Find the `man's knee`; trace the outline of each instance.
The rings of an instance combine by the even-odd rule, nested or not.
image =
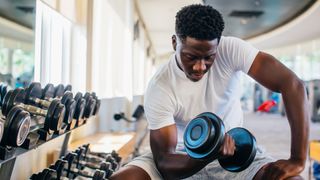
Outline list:
[[[136,166],[126,166],[120,169],[112,175],[109,179],[112,180],[151,180],[151,179],[147,172],[141,168]]]
[[[254,180],[261,180],[265,178],[263,178],[265,171],[266,173],[265,169],[266,165],[261,168],[260,169],[256,174],[253,179]],[[286,180],[303,180],[303,179],[300,175],[298,176],[297,176],[286,178]]]

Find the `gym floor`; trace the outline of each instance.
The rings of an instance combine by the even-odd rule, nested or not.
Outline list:
[[[288,158],[290,154],[290,128],[288,122],[286,118],[278,114],[253,113],[252,113],[245,113],[244,118],[245,119],[244,126],[246,128],[256,137],[257,142],[259,146],[266,150],[266,152],[276,159],[284,158]],[[320,123],[314,123],[310,122],[310,140],[320,140]],[[304,170],[301,175],[304,179],[309,179],[309,160],[307,160],[306,166]],[[145,151],[150,148],[148,144],[149,140],[150,139],[146,138],[141,148],[141,152]]]
[[[290,137],[290,128],[286,117],[276,114],[267,114],[249,113],[245,115],[245,122],[244,126],[253,133],[257,140],[258,145],[262,146],[271,156],[277,159],[282,158],[288,158],[290,155],[290,146],[291,142]],[[310,140],[320,140],[320,123],[314,123],[310,122]],[[305,169],[301,175],[305,179],[309,179],[308,173],[309,171],[309,159],[307,162]]]

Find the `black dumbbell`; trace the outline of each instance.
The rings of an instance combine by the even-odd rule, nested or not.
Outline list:
[[[91,157],[86,154],[86,149],[83,147],[79,147],[75,152],[77,155],[77,160],[79,160],[79,162],[87,162],[83,164],[86,166],[92,169],[99,169],[105,171],[106,175],[106,178],[110,177],[114,171],[113,167],[115,166],[110,162],[105,161],[105,159],[97,157]]]
[[[49,108],[52,101],[56,100],[60,100],[61,102],[65,107],[64,123],[66,124],[70,124],[74,115],[75,110],[76,106],[76,102],[74,101],[72,92],[68,91],[64,92],[63,96],[58,98],[54,98],[52,97],[54,90],[54,88],[52,84],[47,84],[43,90],[41,88],[41,84],[36,82],[32,82],[26,90],[26,92],[25,103],[28,104],[39,105],[45,108]]]
[[[103,157],[98,156],[93,154],[92,155],[89,148],[89,144],[85,144],[87,145],[84,145],[81,147],[78,148],[83,149],[84,153],[83,154],[85,160],[87,161],[94,162],[98,162],[105,161],[105,158]]]
[[[3,131],[2,138],[0,138],[1,142],[0,144],[3,146],[7,146],[18,147],[22,145],[26,138],[30,130],[31,120],[30,115],[28,112],[17,106],[13,106],[10,110],[3,121],[2,119],[0,125],[1,123],[2,128],[0,131]]]
[[[92,180],[107,180],[105,179],[105,175],[104,171],[98,170],[98,169],[93,172],[81,171],[79,171],[77,172],[77,176],[80,176],[88,178],[92,178]]]
[[[69,178],[67,176],[67,171],[68,161],[60,159],[58,159],[55,163],[54,165],[50,165],[49,168],[50,169],[52,169],[56,171],[57,179],[58,180],[68,180]]]
[[[195,118],[190,121],[187,126],[184,133],[184,142],[186,151],[190,157],[198,159],[205,159],[210,158],[217,159],[222,167],[227,170],[233,172],[239,172],[247,168],[253,161],[255,157],[256,153],[256,141],[253,135],[247,130],[243,128],[234,128],[227,132],[234,140],[235,142],[236,149],[233,156],[221,158],[219,152],[222,145],[224,141],[225,133],[225,128],[223,122],[219,117],[214,114],[209,112],[206,112],[199,115]]]
[[[84,169],[81,167],[85,167],[96,170],[97,169],[101,170],[105,172],[105,178],[107,178],[111,176],[115,170],[111,168],[115,166],[110,162],[107,162],[102,159],[99,161],[95,161],[93,162],[89,160],[91,159],[86,158],[85,154],[85,148],[81,147],[80,147],[73,152],[76,154],[77,154],[76,159],[76,167],[79,169]]]
[[[83,116],[84,118],[88,118],[92,116],[94,112],[94,110],[96,106],[96,99],[94,99],[94,97],[89,93],[87,92],[85,93],[83,98],[86,100],[86,104]]]
[[[79,92],[75,95],[74,99],[76,103],[76,106],[74,115],[74,119],[78,120],[78,122],[81,118],[82,119],[84,112],[86,104],[86,100],[83,98],[82,97],[82,93]]]
[[[62,84],[60,84],[55,87],[53,88],[55,89],[54,92],[54,97],[58,97],[58,98],[62,97],[65,91],[64,85]]]
[[[67,172],[71,171],[72,172],[74,173],[74,176],[82,176],[81,174],[86,174],[85,175],[85,177],[92,177],[93,179],[102,180],[103,180],[105,176],[103,171],[97,170],[96,170],[92,176],[92,172],[91,175],[89,173],[91,172],[85,172],[74,169],[72,170],[74,171],[69,170],[72,168],[68,169],[68,161],[59,159],[59,160],[56,161],[54,165],[52,165],[48,168],[55,170],[57,175],[57,179],[62,180],[66,180],[70,178],[72,179],[74,179],[70,177],[70,172],[68,177]],[[82,173],[80,174],[78,173]]]
[[[72,86],[69,84],[65,86],[64,89],[65,93],[67,91],[69,91],[71,92],[72,90]]]
[[[5,122],[5,120],[1,118],[0,119],[0,142],[1,142],[3,135],[4,128]]]
[[[45,117],[44,127],[43,128],[50,133],[52,133],[48,130],[52,130],[55,131],[60,129],[62,125],[63,119],[65,112],[65,108],[63,104],[61,104],[59,100],[53,100],[50,105],[48,109],[42,109],[38,107],[32,105],[24,104],[25,100],[25,90],[20,88],[19,88],[12,90],[8,91],[4,99],[2,110],[2,115],[7,115],[11,108],[17,105],[23,109],[29,112],[34,115],[37,115]]]
[[[111,153],[109,153],[103,158],[97,156],[91,155],[91,156],[87,154],[86,155],[87,151],[85,147],[81,147],[77,149],[76,153],[81,155],[84,160],[93,163],[98,163],[100,164],[100,168],[101,170],[105,170],[107,175],[108,174],[111,173],[110,176],[114,170],[115,172],[120,166],[119,167],[119,163],[121,159],[120,157],[120,159],[113,157],[113,154]],[[112,172],[109,172],[111,171],[112,169]],[[80,150],[80,154],[79,152]]]
[[[81,145],[83,146],[81,147],[85,148],[85,153],[88,158],[89,156],[89,155],[101,158],[105,161],[109,158],[109,156],[113,157],[113,159],[118,163],[116,164],[120,164],[120,163],[122,159],[119,155],[115,150],[111,150],[113,151],[111,153],[99,152],[91,152],[90,148],[90,144]]]
[[[72,86],[69,84],[65,86],[62,84],[60,84],[55,87],[54,88],[54,97],[58,97],[58,98],[63,96],[64,92],[69,91],[71,92],[72,90]]]
[[[63,160],[66,160],[68,163],[68,168],[66,169],[67,173],[67,177],[73,179],[78,176],[95,179],[96,180],[104,180],[105,178],[105,172],[97,169],[96,170],[92,172],[93,171],[85,171],[74,167],[77,155],[76,153],[70,153],[63,157]]]
[[[58,178],[57,179],[57,174],[56,170],[48,168],[45,168],[43,171],[37,174],[33,174],[30,178],[32,180],[57,180]]]
[[[8,90],[8,86],[5,84],[0,84],[0,108],[2,106],[2,102],[4,97]]]
[[[96,104],[94,109],[92,115],[97,115],[98,114],[100,109],[101,101],[101,100],[97,98],[99,97],[97,97],[95,92],[92,92],[91,95],[96,101]]]

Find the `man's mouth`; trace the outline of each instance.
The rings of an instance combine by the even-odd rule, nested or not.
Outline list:
[[[200,78],[205,74],[203,73],[192,73],[192,76],[198,79],[199,78]]]

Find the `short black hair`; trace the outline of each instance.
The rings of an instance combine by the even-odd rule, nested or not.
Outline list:
[[[185,39],[187,36],[190,37],[201,40],[213,40],[217,38],[220,40],[221,35],[224,28],[224,22],[221,14],[217,10],[212,7],[208,5],[194,4],[195,5],[184,6],[181,10],[177,12],[176,17],[175,27],[176,35],[180,38]]]

